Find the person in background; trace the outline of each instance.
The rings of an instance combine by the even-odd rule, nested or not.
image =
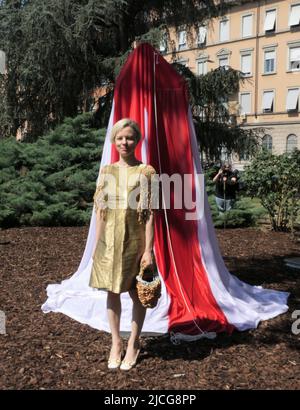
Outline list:
[[[236,193],[238,189],[238,182],[239,176],[237,170],[233,171],[230,162],[225,162],[221,167],[216,175],[214,176],[213,181],[215,184],[215,200],[218,208],[220,212],[224,212],[230,210],[233,206],[236,199]]]

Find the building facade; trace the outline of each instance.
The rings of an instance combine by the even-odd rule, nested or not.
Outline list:
[[[265,131],[262,141],[263,146],[275,154],[289,152],[296,147],[300,150],[300,106],[299,102],[300,88],[300,0],[267,0],[263,1],[248,1],[241,5],[231,8],[227,15],[212,19],[201,26],[188,31],[183,27],[178,31],[170,30],[170,42],[162,41],[161,50],[168,62],[176,61],[188,66],[195,74],[203,74],[220,66],[230,66],[243,72],[244,81],[241,82],[239,95],[232,95],[229,102],[230,113],[236,117],[238,123],[245,127],[263,127]],[[236,166],[244,164],[236,155],[233,159]]]

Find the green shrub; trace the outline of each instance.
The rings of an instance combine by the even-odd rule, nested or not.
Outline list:
[[[229,228],[246,227],[255,226],[260,218],[266,214],[265,210],[254,200],[248,197],[239,197],[235,203],[232,209],[223,213],[219,212],[215,202],[215,198],[212,194],[209,199],[214,225],[217,228],[225,227]]]
[[[87,113],[73,118],[66,118],[64,122],[48,134],[40,138],[34,143],[27,143],[16,141],[14,137],[0,140],[0,226],[4,228],[16,226],[86,225],[90,219],[92,207],[92,199],[99,168],[105,134],[105,129],[97,130],[90,128],[91,115]]]
[[[266,151],[261,152],[251,163],[245,170],[244,176],[244,180],[246,184],[248,195],[259,197],[263,206],[268,213],[273,230],[280,231],[293,230],[294,225],[300,210],[300,151],[296,149],[291,154],[273,155]]]
[[[244,191],[237,192],[237,198],[232,209],[223,213],[218,210],[215,200],[215,185],[212,180],[219,168],[211,167],[205,171],[206,188],[214,225],[217,228],[225,227],[229,228],[248,227],[257,225],[259,219],[266,215],[266,212],[261,205],[259,200],[252,199],[246,196]],[[241,174],[241,180],[243,179]]]

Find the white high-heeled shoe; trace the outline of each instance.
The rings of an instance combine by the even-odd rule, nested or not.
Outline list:
[[[120,367],[122,355],[123,353],[123,346],[121,349],[121,352],[118,358],[116,359],[112,359],[110,356],[108,360],[108,366],[107,364],[108,369],[116,369]]]
[[[128,371],[130,370],[136,365],[137,361],[140,352],[140,348],[139,350],[138,348],[136,356],[134,361],[129,361],[123,360],[120,366],[120,369],[123,370]]]
[[[121,354],[120,357],[117,359],[109,359],[108,362],[108,369],[116,369],[120,367],[121,363]]]

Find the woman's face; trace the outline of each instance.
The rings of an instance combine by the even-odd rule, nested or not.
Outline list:
[[[117,150],[122,157],[127,157],[133,154],[135,149],[136,145],[135,131],[129,126],[127,126],[117,133],[115,137],[115,145]]]

